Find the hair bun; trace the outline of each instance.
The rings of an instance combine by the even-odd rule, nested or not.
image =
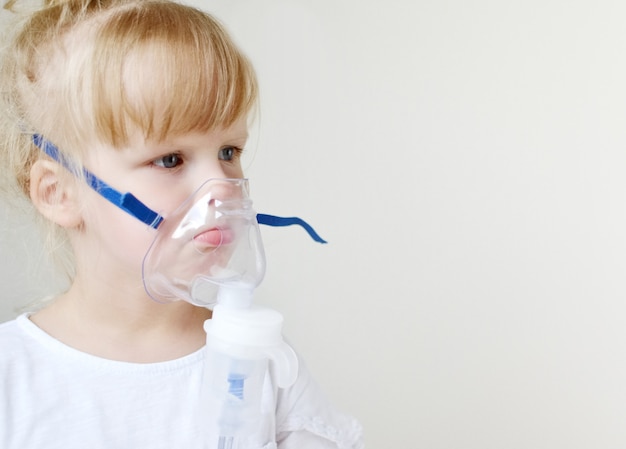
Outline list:
[[[9,0],[4,3],[3,8],[7,10],[12,11],[14,6],[17,2],[17,0]]]

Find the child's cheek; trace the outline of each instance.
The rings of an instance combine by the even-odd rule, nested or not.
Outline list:
[[[95,196],[90,203],[90,207],[86,214],[84,230],[86,240],[95,248],[99,248],[100,256],[110,258],[112,263],[118,263],[130,270],[140,269],[142,261],[156,235],[157,231],[101,197],[94,192]]]

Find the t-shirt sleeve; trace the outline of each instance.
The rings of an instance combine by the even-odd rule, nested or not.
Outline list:
[[[299,374],[296,382],[292,387],[278,390],[278,397],[276,419],[278,449],[364,449],[362,426],[357,420],[336,410],[324,394],[316,381],[312,377],[303,362],[299,357]]]

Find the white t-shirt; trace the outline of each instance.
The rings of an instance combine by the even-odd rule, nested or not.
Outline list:
[[[205,449],[202,424],[198,418],[202,404],[199,395],[203,369],[204,349],[179,359],[158,363],[142,364],[113,361],[82,353],[54,339],[39,328],[24,314],[14,320],[0,325],[0,448],[5,449],[161,449]],[[267,440],[249,445],[244,449],[315,449],[320,448],[359,449],[363,447],[361,427],[354,418],[335,412],[301,363],[298,379],[292,387],[273,394],[276,388],[265,388],[264,405],[271,404],[276,413],[266,425]]]

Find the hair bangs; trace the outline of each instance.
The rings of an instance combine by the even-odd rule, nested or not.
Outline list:
[[[189,9],[170,3],[144,2],[115,12],[104,21],[97,33],[93,57],[97,62],[91,75],[94,82],[93,114],[98,138],[118,147],[128,144],[131,135],[139,131],[147,139],[161,141],[167,136],[228,126],[251,110],[257,98],[257,83],[251,64],[235,46],[221,26],[209,16],[197,10],[190,14]]]

